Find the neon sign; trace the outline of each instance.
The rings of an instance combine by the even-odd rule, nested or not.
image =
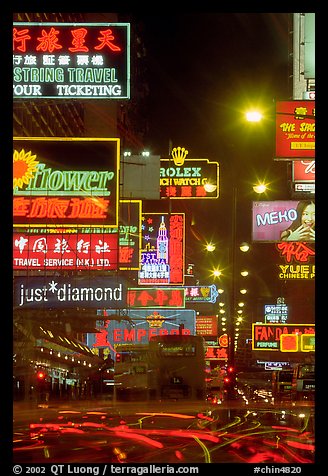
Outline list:
[[[205,285],[185,286],[184,285],[186,302],[206,302],[215,303],[219,294],[215,285],[214,285],[203,286]]]
[[[97,328],[100,332],[87,334],[87,345],[97,351],[102,348],[108,348],[112,358],[114,358],[114,345],[121,343],[138,344],[136,343],[148,344],[150,337],[158,335],[176,335],[180,334],[180,326],[183,325],[182,333],[185,335],[195,335],[196,327],[196,312],[193,310],[180,309],[182,310],[174,310],[165,309],[161,310],[141,309],[132,309],[122,310],[128,312],[129,321],[117,321],[117,312],[113,309],[98,309],[97,313],[98,317]]]
[[[290,263],[294,260],[298,262],[309,262],[310,258],[315,256],[315,250],[311,248],[308,244],[301,242],[283,242],[277,244],[276,247],[282,257],[284,257],[286,263]]]
[[[55,228],[59,225],[75,226],[80,227],[84,225],[97,226],[101,225],[118,226],[118,197],[119,189],[118,185],[119,167],[119,139],[85,138],[32,138],[16,137],[14,141],[13,166],[13,206],[14,225],[25,226],[33,224],[45,224],[50,228]]]
[[[89,234],[34,235],[27,234],[13,233],[13,269],[17,270],[22,269],[56,269],[54,270],[71,269],[79,270],[86,269],[113,270],[117,269],[118,263],[118,242],[117,235]]]
[[[173,213],[169,214],[165,213],[160,214],[156,213],[150,213],[142,216],[142,244],[140,270],[138,274],[138,285],[162,285],[167,284],[180,285],[184,285],[184,262],[185,224],[184,213]]]
[[[130,95],[130,23],[34,23],[14,22],[13,35],[13,93],[15,98],[97,99],[128,99]]]
[[[185,308],[185,296],[183,288],[162,288],[157,289],[145,288],[129,288],[127,294],[127,303],[130,308]]]
[[[216,316],[197,316],[196,319],[196,334],[205,336],[217,336],[218,333],[217,318]]]
[[[276,103],[276,158],[280,160],[285,159],[294,159],[315,158],[315,101],[296,101],[281,101]]]
[[[226,361],[228,358],[227,348],[226,348],[219,346],[207,346],[206,349],[205,359],[208,360],[222,360]]]
[[[281,341],[292,350],[293,348],[296,337],[289,338],[290,335],[294,336],[311,335],[315,334],[315,324],[252,324],[252,350],[259,350],[282,351],[281,346]],[[284,339],[283,335],[287,335],[288,336]]]
[[[172,150],[172,159],[160,159],[160,198],[184,199],[218,198],[219,194],[219,164],[216,162],[212,162],[207,159],[185,159],[188,152],[186,149],[178,147]]]
[[[23,308],[44,308],[44,306],[57,308],[68,307],[100,307],[98,306],[126,307],[126,287],[125,282],[121,279],[110,277],[94,276],[91,278],[87,276],[76,276],[68,278],[55,276],[47,279],[44,277],[15,277],[14,288],[14,305]]]
[[[296,279],[311,280],[315,279],[315,264],[307,265],[295,265],[289,264],[287,265],[278,265],[280,270],[278,275],[279,279],[286,280],[286,279],[291,280],[291,279],[296,280]]]

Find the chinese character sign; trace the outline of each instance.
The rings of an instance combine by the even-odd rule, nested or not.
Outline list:
[[[276,158],[283,159],[294,159],[315,158],[315,101],[299,101],[287,101],[277,102],[276,109]]]
[[[45,224],[54,228],[59,225],[73,225],[79,227],[87,225],[94,226],[118,226],[119,139],[85,138],[35,138],[15,137],[14,141],[13,162],[13,188],[14,202],[13,211],[14,225],[26,225]]]
[[[128,99],[130,95],[130,24],[126,23],[34,23],[14,22],[13,27],[13,98],[30,99],[43,99],[47,98],[64,99]]]
[[[148,344],[151,337],[158,335],[179,335],[181,332],[185,335],[196,335],[196,313],[194,310],[144,309],[140,310],[134,309],[123,310],[121,320],[117,320],[118,313],[113,309],[98,309],[97,314],[99,320],[97,324],[98,333],[87,333],[87,345],[91,348],[95,349],[104,348],[109,348],[112,358],[114,358],[114,346],[117,344]],[[128,312],[126,318],[124,318],[124,311]]]
[[[118,239],[117,235],[111,234],[86,234],[34,235],[19,233],[13,233],[13,270],[42,269],[60,270],[64,269],[87,270],[116,270],[118,265]]]
[[[127,295],[127,303],[130,308],[185,308],[185,296],[183,288],[162,288],[129,288]]]
[[[315,334],[315,324],[252,324],[252,349],[255,350],[286,351],[287,348],[290,351],[296,351],[300,349],[297,343],[299,338],[294,336],[311,335]],[[283,343],[283,348],[281,348],[281,343]],[[298,346],[296,350],[294,349]]]
[[[142,245],[140,270],[138,276],[138,284],[149,285],[184,285],[184,265],[185,255],[184,251],[185,241],[185,218],[184,213],[164,213],[160,214],[156,213],[151,213],[142,215]]]

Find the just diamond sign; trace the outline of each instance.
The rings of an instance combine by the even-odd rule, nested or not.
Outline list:
[[[127,288],[122,279],[105,277],[78,277],[64,278],[53,276],[55,277],[16,277],[14,288],[14,306],[21,308],[40,308],[44,307],[51,308],[74,307],[89,308],[94,307],[97,309],[100,307],[121,308],[126,306],[126,302]]]

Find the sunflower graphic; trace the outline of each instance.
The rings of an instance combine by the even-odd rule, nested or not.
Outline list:
[[[40,161],[36,161],[36,155],[32,155],[31,151],[26,152],[23,148],[20,152],[14,149],[13,160],[13,186],[14,190],[18,189],[22,189],[24,185],[28,185],[30,179],[34,177],[34,172],[35,172]]]

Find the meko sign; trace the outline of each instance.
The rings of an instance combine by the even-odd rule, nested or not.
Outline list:
[[[302,160],[305,158],[315,158],[315,101],[302,101],[296,100],[294,101],[281,101],[276,103],[276,155],[275,159],[280,160],[288,160],[295,159]]]
[[[14,224],[24,226],[39,224],[45,224],[49,227],[55,228],[61,225],[80,227],[85,226],[118,226],[119,180],[119,139],[89,138],[39,137],[32,138],[20,137],[14,137],[13,166]]]
[[[95,350],[95,354],[100,349],[110,349],[110,353],[112,358],[114,357],[114,345],[119,343],[142,344],[148,344],[150,337],[157,335],[177,335],[181,332],[186,335],[196,335],[196,312],[193,310],[174,310],[156,309],[138,310],[130,309],[122,310],[127,312],[130,322],[125,320],[119,321],[110,318],[118,315],[117,311],[109,309],[97,311],[99,320],[97,325],[98,333],[91,334],[87,334],[87,345]]]
[[[81,276],[73,276],[68,278],[58,277],[35,277],[15,277],[14,286],[14,306],[21,308],[66,308],[76,307],[83,308],[93,308],[98,309],[100,305],[103,307],[122,308],[126,307],[126,301],[127,289],[126,284],[122,278],[115,277]]]
[[[299,336],[308,334],[311,335],[315,334],[315,324],[256,324],[252,323],[252,349],[255,350],[278,351],[282,351],[281,346],[281,336],[284,335],[295,334]]]
[[[138,284],[154,286],[161,285],[184,285],[185,239],[185,213],[149,213],[142,215],[142,244],[140,270],[138,274]]]
[[[28,234],[13,233],[13,270],[20,270],[38,269],[47,270],[116,270],[118,266],[118,240],[117,235],[89,234],[32,235]]]
[[[73,99],[129,99],[130,95],[130,23],[52,23],[14,22],[13,27],[13,98],[18,99],[42,99],[51,98],[68,100]]]
[[[315,200],[288,201],[278,200],[276,201],[259,201],[253,202],[252,213],[252,240],[259,242],[301,242],[306,243],[315,241]]]

